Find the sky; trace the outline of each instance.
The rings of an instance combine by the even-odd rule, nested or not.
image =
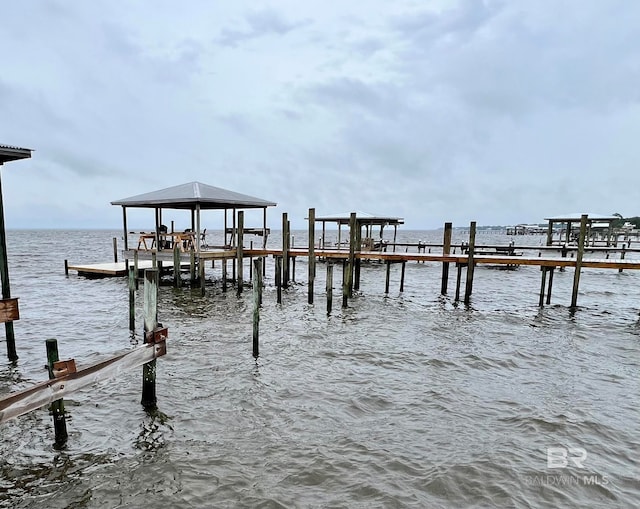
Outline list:
[[[236,0],[232,2],[147,0],[34,0],[3,3],[0,27],[0,144],[32,148],[32,159],[4,164],[1,171],[6,228],[121,228],[123,211],[109,202],[195,180],[279,203],[269,211],[269,225],[278,228],[282,212],[287,212],[293,228],[303,228],[309,207],[314,207],[318,216],[359,210],[386,216],[404,217],[406,229],[431,229],[451,220],[455,226],[537,223],[549,216],[588,211],[629,217],[640,214],[640,2],[621,0],[357,0]],[[153,227],[153,212],[139,213],[129,219],[131,228]],[[202,227],[222,228],[221,217]]]

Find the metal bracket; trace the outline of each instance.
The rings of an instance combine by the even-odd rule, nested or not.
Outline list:
[[[53,367],[52,371],[55,378],[59,378],[69,374],[76,373],[76,364],[74,359],[68,359],[70,360],[57,361],[53,363]]]
[[[158,343],[166,341],[168,337],[168,327],[162,327],[161,325],[150,331],[146,331],[144,341],[146,343]]]

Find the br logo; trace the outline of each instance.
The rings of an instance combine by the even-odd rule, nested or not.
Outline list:
[[[587,453],[585,449],[580,447],[573,447],[569,448],[561,447],[549,447],[547,450],[547,468],[565,468],[571,464],[579,468],[585,468],[584,463],[587,457]]]

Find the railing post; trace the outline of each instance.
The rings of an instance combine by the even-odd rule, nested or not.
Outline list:
[[[63,399],[59,399],[51,403],[50,408],[50,412],[53,418],[55,438],[54,449],[61,449],[65,447],[68,436],[66,425],[66,418]],[[59,360],[57,341],[56,339],[46,339],[46,346],[48,366],[49,379],[55,379],[53,368],[54,364]]]
[[[144,275],[144,337],[145,344],[154,340],[148,338],[153,337],[153,332],[157,325],[158,284],[158,269],[146,269]],[[143,379],[141,404],[147,409],[151,410],[155,409],[157,404],[156,389],[156,361],[155,359],[143,365]]]

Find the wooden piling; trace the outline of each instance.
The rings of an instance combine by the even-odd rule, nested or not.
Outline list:
[[[456,266],[457,266],[456,287],[455,295],[454,299],[455,301],[459,301],[460,297],[461,277],[463,264],[461,263],[457,263]]]
[[[289,262],[290,278],[293,283],[297,282],[296,281],[296,257],[289,256]],[[287,222],[288,242],[288,254],[294,247],[295,241],[295,237],[290,235],[291,229],[290,225],[290,221]]]
[[[192,288],[195,286],[197,278],[196,257],[196,253],[192,248],[189,253],[190,257],[190,283]]]
[[[476,222],[472,221],[470,224],[469,236],[468,251],[467,253],[468,257],[468,263],[467,268],[465,292],[464,303],[468,305],[470,303],[470,299],[472,292],[473,285],[474,267],[474,254],[475,244],[476,226]]]
[[[626,245],[624,242],[622,245],[622,249],[620,257],[621,261],[625,259],[626,249]],[[620,268],[618,273],[622,273],[624,269]]]
[[[327,262],[326,284],[327,306],[327,314],[330,314],[332,310],[333,286],[333,270],[334,266],[333,262]]]
[[[288,215],[285,211],[282,215],[282,284],[284,288],[288,288],[289,274],[289,267],[288,263],[289,259],[288,249],[289,245],[289,234],[288,227],[289,223],[288,219]]]
[[[199,258],[198,267],[198,271],[199,273],[198,278],[200,289],[201,296],[205,296],[205,286],[206,282],[205,271],[205,264],[203,260]]]
[[[357,224],[356,213],[352,212],[350,215],[350,229],[349,252],[348,270],[347,271],[348,297],[350,298],[353,296],[354,272],[356,245],[357,231]]]
[[[129,265],[128,276],[129,300],[129,330],[135,333],[135,298],[136,282],[135,267]]]
[[[541,281],[541,285],[539,297],[539,307],[543,307],[546,287],[546,283],[547,267],[541,266],[541,274],[542,272]]]
[[[113,237],[113,251],[114,263],[118,263],[118,252],[117,237]]]
[[[401,293],[404,292],[404,285],[405,273],[406,261],[402,261],[401,268],[401,272],[400,291]]]
[[[354,260],[353,273],[353,290],[360,290],[361,262],[360,257]],[[362,226],[360,223],[356,223],[355,246],[355,252],[361,252],[362,242]]]
[[[279,256],[276,256],[275,276],[275,280],[277,291],[277,303],[281,305],[282,299],[282,283],[283,261],[283,257]]]
[[[347,260],[343,260],[342,267],[342,307],[344,308],[348,307],[349,288],[347,271],[348,269],[348,264]]]
[[[182,285],[180,270],[181,260],[181,256],[179,243],[175,242],[173,248],[173,264],[174,286],[179,289]]]
[[[571,309],[574,310],[577,306],[577,302],[582,261],[586,236],[587,224],[588,215],[584,214],[581,216],[580,231],[574,276],[571,304]]]
[[[68,277],[69,273],[69,268],[68,261],[66,258],[64,261],[64,266],[65,276]]]
[[[223,259],[222,264],[222,291],[225,292],[227,291],[227,259]]]
[[[11,299],[7,249],[4,216],[4,212],[2,198],[2,189],[0,184],[0,277],[2,289],[2,299]],[[16,362],[18,358],[15,345],[15,337],[13,321],[7,321],[5,324],[5,332],[7,347],[7,353],[8,357],[11,362]]]
[[[450,255],[452,232],[452,222],[446,222],[444,226],[443,251],[443,255]],[[446,295],[447,291],[448,284],[449,268],[449,262],[443,262],[442,269],[441,295]]]
[[[254,275],[252,283],[253,285],[253,355],[256,359],[259,355],[259,326],[262,286],[262,258],[256,258],[253,262],[254,267],[253,271]]]
[[[309,208],[308,215],[309,234],[308,245],[309,252],[308,261],[308,303],[313,305],[314,299],[314,286],[316,266],[315,251],[315,208]]]
[[[548,268],[549,272],[549,278],[547,294],[546,303],[548,306],[551,302],[552,289],[555,267],[550,267]]]
[[[63,398],[50,403],[50,412],[53,418],[55,438],[54,449],[61,449],[65,447],[68,436],[66,424],[66,418]],[[54,379],[55,377],[53,369],[54,363],[59,361],[58,348],[56,339],[46,339],[46,348],[48,365],[49,379]]]
[[[159,277],[159,273],[158,269],[146,269],[144,275],[144,343],[153,342],[152,336],[157,324],[158,285]],[[143,372],[142,395],[141,403],[146,409],[151,410],[155,409],[157,404],[156,389],[156,360],[155,359],[143,365]]]
[[[244,224],[244,211],[238,211],[237,215],[238,217],[238,225],[237,229],[238,233],[237,252],[237,297],[241,296],[243,289],[243,246]]]
[[[139,258],[138,251],[137,248],[134,252],[134,261],[135,281],[135,289],[138,290],[139,286]]]
[[[385,288],[385,295],[388,295],[389,291],[390,281],[390,269],[391,265],[390,261],[386,260],[386,269]]]

